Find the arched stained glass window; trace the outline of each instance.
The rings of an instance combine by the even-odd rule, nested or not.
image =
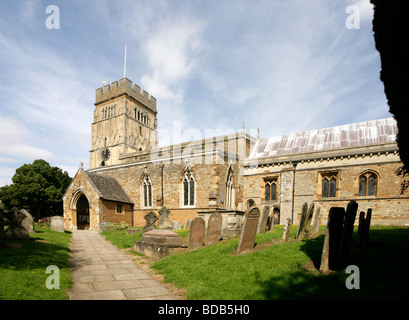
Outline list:
[[[226,200],[225,204],[227,208],[231,208],[233,203],[234,185],[234,181],[233,172],[231,168],[229,168],[229,169],[226,182]]]
[[[378,179],[376,174],[375,174],[371,172],[364,172],[359,178],[359,186],[358,195],[361,196],[376,196]]]
[[[337,184],[338,178],[337,173],[331,173],[329,174],[324,174],[322,175],[321,186],[321,196],[322,198],[335,197],[337,196]]]
[[[145,175],[143,182],[143,203],[144,207],[151,207],[152,205],[152,185],[150,179],[148,175]]]

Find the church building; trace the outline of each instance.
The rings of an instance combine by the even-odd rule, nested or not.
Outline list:
[[[402,165],[396,141],[397,127],[394,119],[389,118],[267,138],[249,135],[244,128],[239,132],[162,147],[158,145],[157,100],[126,77],[96,90],[89,169],[85,171],[81,166],[64,195],[64,223],[66,229],[80,229],[101,230],[107,223],[124,221],[131,226],[145,226],[144,216],[151,211],[156,213],[165,205],[171,212],[169,218],[182,224],[200,215],[206,219],[210,213],[217,211],[222,214],[224,231],[228,234],[237,234],[240,230],[244,214],[251,206],[257,206],[263,214],[269,216],[272,223],[283,225],[288,217],[294,224],[298,224],[303,203],[314,203],[323,216],[321,222],[325,224],[329,209],[333,206],[346,206],[350,200],[357,200],[360,211],[373,210],[372,225],[409,225],[409,196],[400,193],[401,178],[394,173]]]

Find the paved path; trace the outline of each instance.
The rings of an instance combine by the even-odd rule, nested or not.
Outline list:
[[[172,295],[170,291],[163,286],[142,269],[137,266],[126,254],[122,252],[97,232],[89,231],[76,230],[72,232],[71,248],[72,276],[74,283],[69,293],[70,300],[174,300],[177,298]]]

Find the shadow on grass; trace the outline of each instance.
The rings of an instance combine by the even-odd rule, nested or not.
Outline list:
[[[326,300],[337,299],[381,299],[392,300],[409,299],[409,293],[408,289],[409,283],[409,257],[407,253],[409,249],[409,228],[380,228],[373,227],[370,232],[370,242],[365,249],[359,249],[352,247],[344,266],[355,265],[359,267],[359,280],[360,288],[351,290],[346,289],[345,281],[351,275],[342,270],[325,275],[317,272],[320,264],[324,235],[320,235],[316,238],[302,241],[300,249],[308,255],[316,270],[299,269],[291,271],[280,277],[272,277],[263,282],[261,275],[257,275],[256,279],[260,289],[260,293],[267,299],[322,299]]]

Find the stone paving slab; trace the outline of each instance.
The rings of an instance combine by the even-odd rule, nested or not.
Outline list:
[[[71,260],[73,268],[71,272],[74,283],[69,293],[70,300],[176,300],[177,298],[166,288],[157,281],[152,278],[148,273],[139,267],[125,254],[116,247],[110,243],[101,235],[98,232],[77,230],[72,231],[71,250]]]

